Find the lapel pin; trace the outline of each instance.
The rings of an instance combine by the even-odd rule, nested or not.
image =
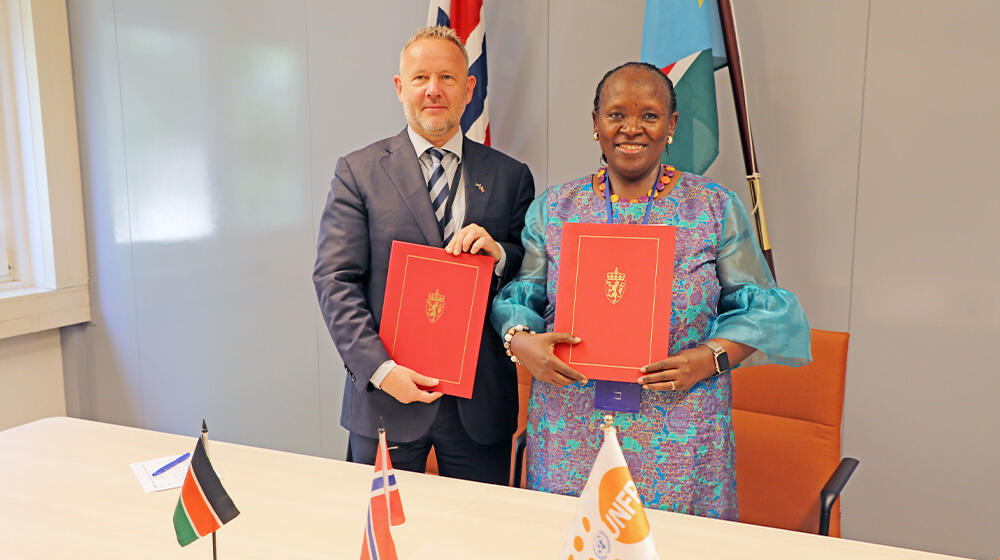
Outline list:
[[[475,186],[481,193],[485,193],[485,188],[482,184],[477,182],[476,184],[475,182]]]

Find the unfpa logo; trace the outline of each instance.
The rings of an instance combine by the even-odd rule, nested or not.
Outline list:
[[[621,466],[609,470],[602,478],[599,487],[598,507],[601,518],[611,535],[616,540],[625,544],[636,543],[646,538],[649,534],[649,527],[637,489],[629,474],[627,467]]]

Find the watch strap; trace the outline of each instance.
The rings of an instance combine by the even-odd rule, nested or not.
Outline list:
[[[720,374],[730,369],[728,354],[722,346],[711,340],[707,340],[702,344],[705,346],[713,353],[713,358],[715,362],[716,371],[716,375]]]

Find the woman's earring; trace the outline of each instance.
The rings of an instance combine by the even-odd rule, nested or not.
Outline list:
[[[672,135],[668,135],[666,142],[668,145],[673,143],[673,137]]]
[[[599,141],[599,136],[597,131],[594,131],[593,137],[594,139],[594,141]]]

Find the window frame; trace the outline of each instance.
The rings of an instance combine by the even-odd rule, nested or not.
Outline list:
[[[5,281],[0,276],[0,339],[90,321],[89,288],[81,179],[67,12],[65,3],[60,0],[0,0],[0,56],[7,57],[0,68],[0,185],[6,215],[5,240],[14,271]]]
[[[11,212],[11,201],[9,181],[4,179],[6,175],[2,168],[5,162],[5,157],[0,157],[0,291],[12,285],[16,279],[14,266],[10,264],[12,257],[16,257],[16,252],[9,248],[13,248],[13,216]],[[2,138],[0,138],[0,151],[3,151],[3,145]]]

